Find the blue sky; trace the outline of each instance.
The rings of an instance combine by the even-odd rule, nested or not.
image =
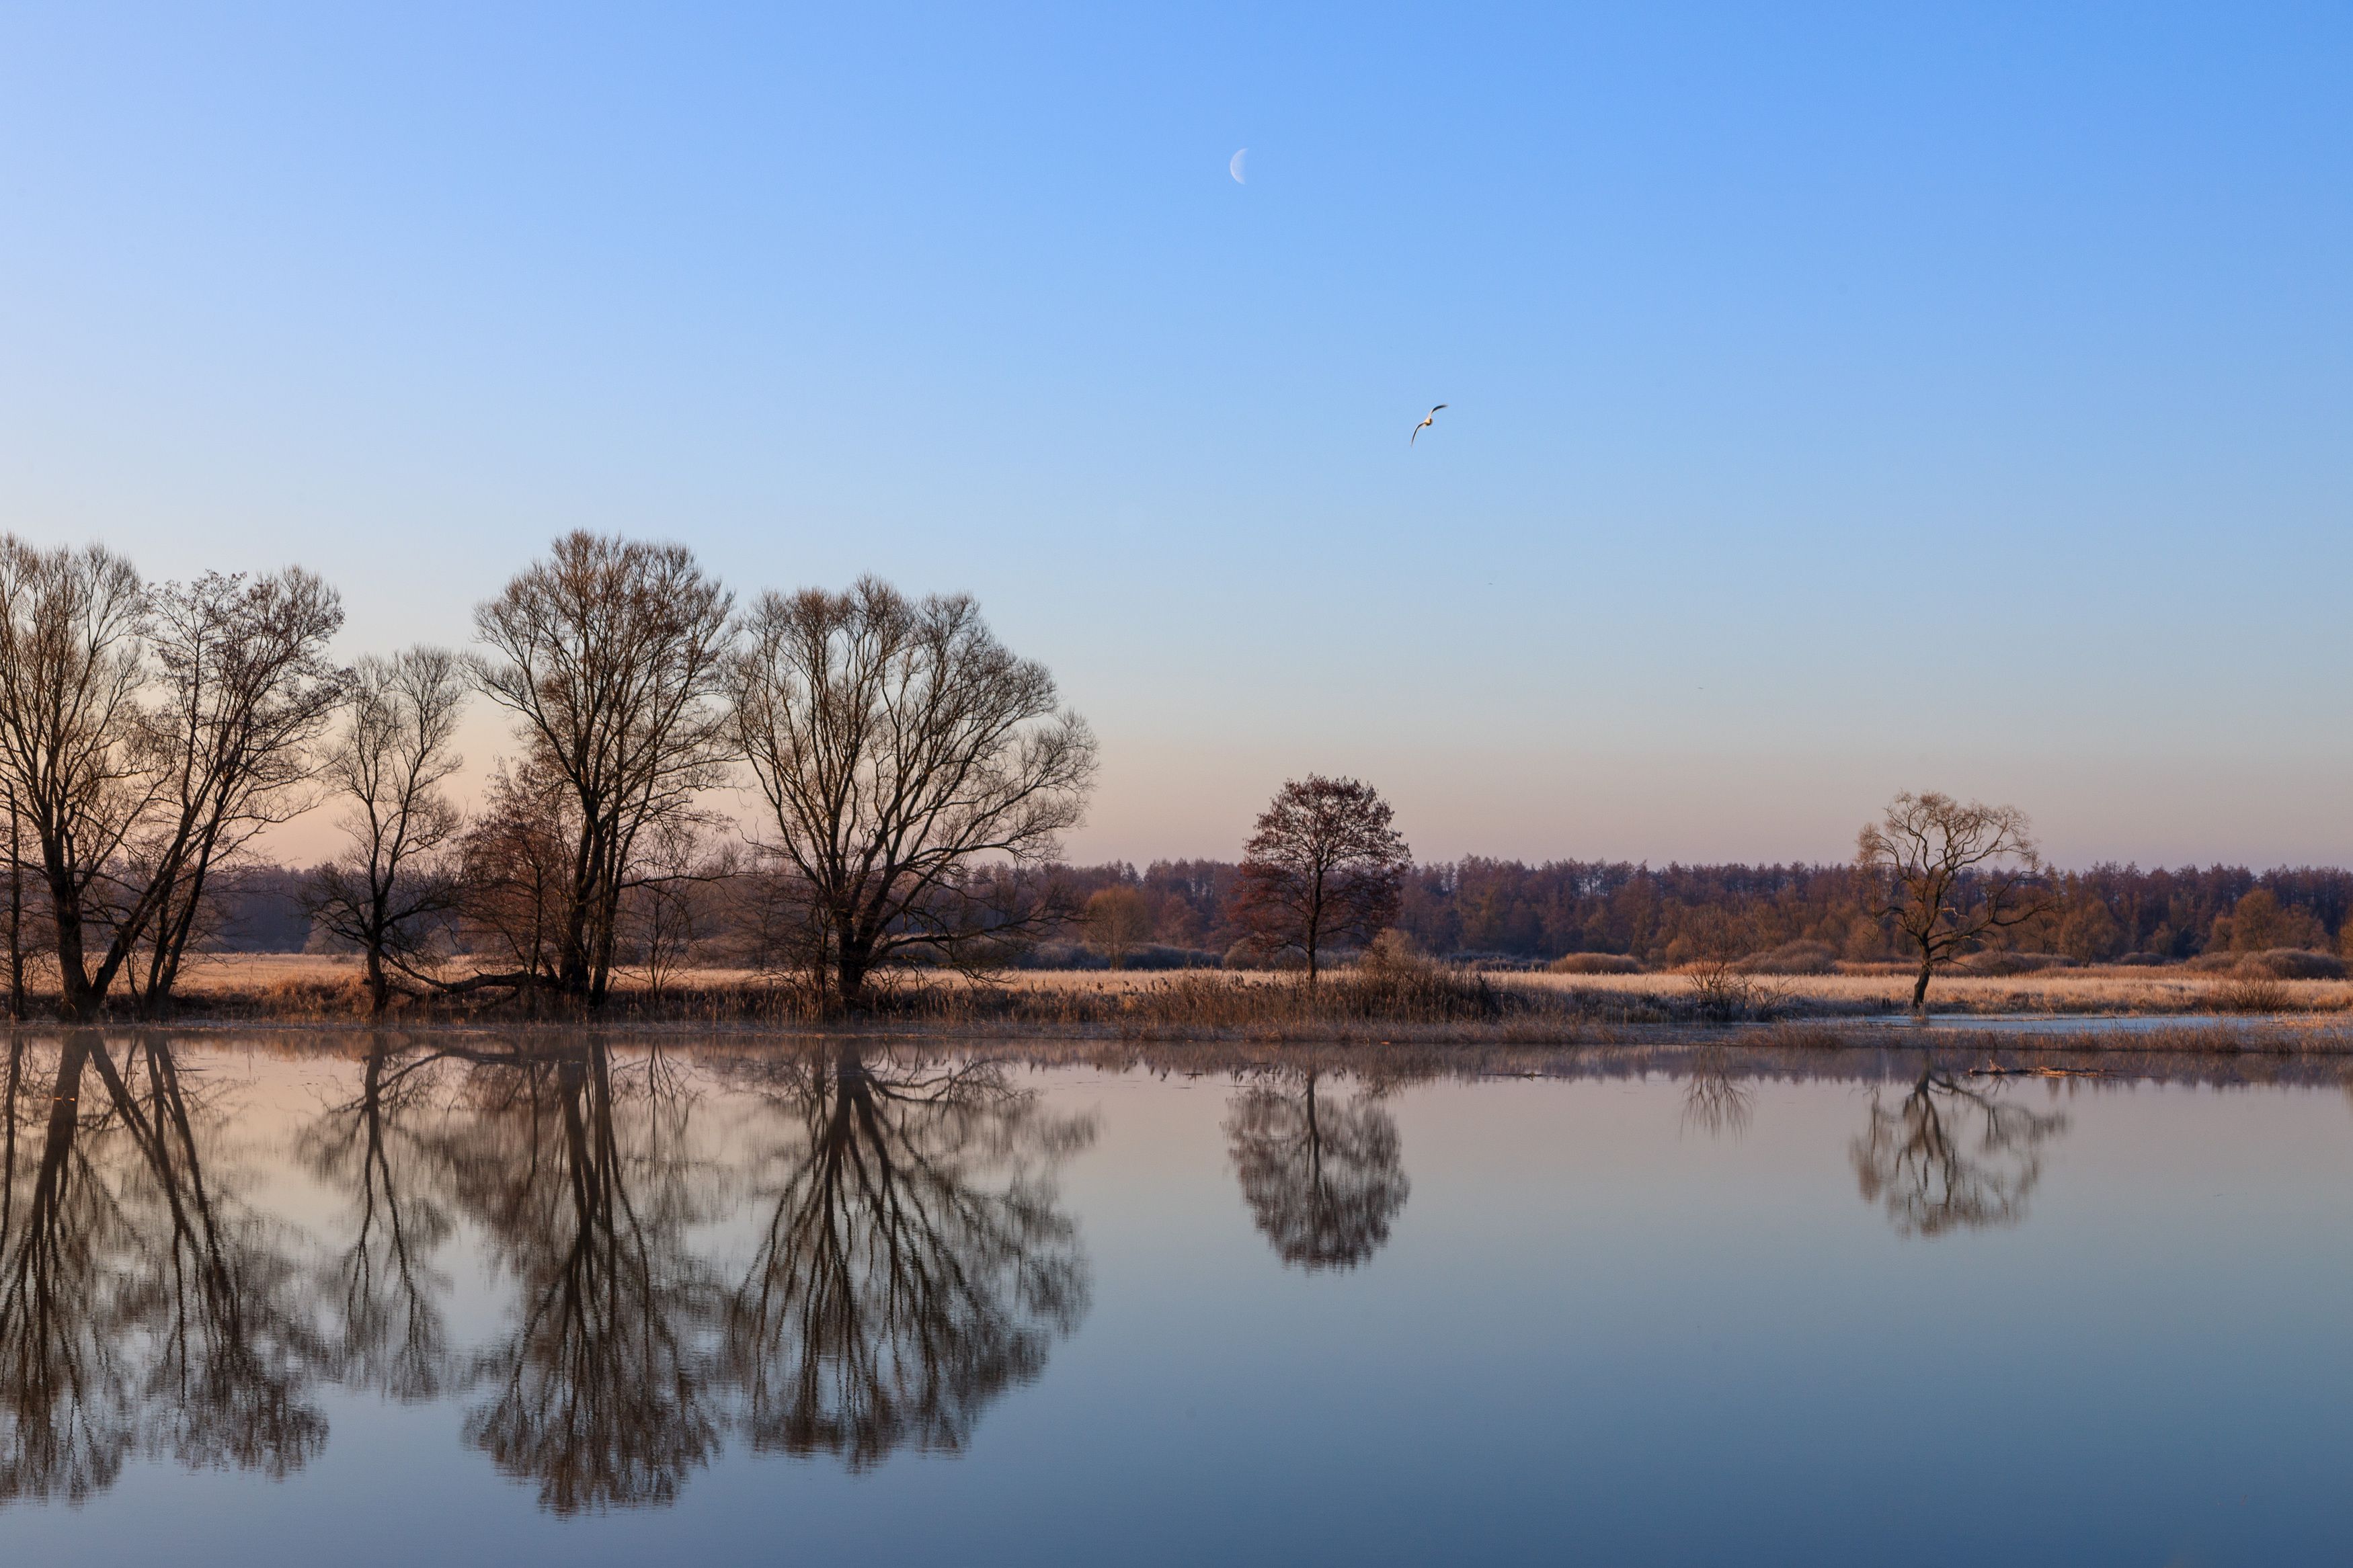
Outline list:
[[[343,589],[350,651],[466,637],[469,607],[565,527],[680,538],[741,591],[885,574],[913,589],[970,589],[1010,645],[1047,660],[1104,739],[1105,779],[1078,856],[1231,855],[1274,784],[1310,768],[1372,778],[1423,856],[1834,858],[1893,790],[1934,787],[2024,805],[2060,859],[2353,861],[2353,651],[2343,630],[2353,468],[2353,12],[2342,7],[938,7],[13,5],[0,11],[0,523],[42,540],[106,539],[157,576],[301,560]]]

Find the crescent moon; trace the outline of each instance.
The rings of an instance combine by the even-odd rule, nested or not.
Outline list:
[[[1243,148],[1234,153],[1229,162],[1229,173],[1236,183],[1246,184],[1246,160],[1249,149]]]

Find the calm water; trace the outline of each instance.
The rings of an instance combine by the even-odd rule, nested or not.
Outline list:
[[[475,1037],[388,1047],[111,1035],[23,1045],[0,1227],[0,1561],[52,1563],[2295,1563],[2353,1555],[2353,1115],[2339,1087],[1988,1079],[1878,1054],[1765,1078],[1730,1052],[1633,1076],[1507,1079],[1130,1070],[746,1050],[602,1048]]]

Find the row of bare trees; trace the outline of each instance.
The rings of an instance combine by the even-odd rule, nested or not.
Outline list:
[[[917,955],[968,963],[1070,915],[1036,874],[1082,816],[1095,768],[1095,742],[1041,665],[1012,655],[962,595],[913,599],[871,577],[844,593],[764,594],[742,610],[684,547],[573,532],[476,610],[476,652],[419,647],[338,668],[327,652],[343,617],[335,591],[301,569],[152,585],[104,548],[47,549],[0,537],[0,791],[9,805],[11,1004],[23,1010],[24,882],[31,874],[65,1018],[94,1017],[119,984],[143,1014],[164,1008],[203,929],[212,880],[264,831],[330,799],[341,805],[349,846],[314,877],[308,901],[317,927],[363,954],[371,1005],[381,1012],[396,987],[544,994],[591,1009],[606,1001],[632,909],[656,963],[691,936],[691,888],[729,874],[746,852],[767,872],[760,920],[773,951],[847,1005],[862,1004],[879,969]],[[1286,784],[1258,822],[1235,882],[1230,911],[1260,952],[1301,959],[1312,985],[1332,946],[1366,943],[1396,919],[1410,857],[1386,801],[1361,781],[1313,776]],[[1908,794],[1862,835],[1857,863],[1887,890],[1879,910],[1918,953],[1917,1009],[1937,968],[2039,910],[2043,868],[2021,813]],[[499,764],[470,822],[449,797],[461,714],[477,693],[510,715],[520,752]],[[713,803],[715,791],[748,781],[757,805],[748,834]],[[1139,911],[1109,900],[1093,913],[1114,944],[1132,939]],[[447,963],[461,929],[476,963]]]
[[[1027,875],[1081,818],[1095,769],[1095,742],[1043,667],[1007,651],[965,596],[912,598],[872,578],[843,593],[765,594],[743,611],[683,547],[574,532],[476,610],[476,652],[420,647],[339,668],[327,653],[343,616],[334,591],[301,569],[153,586],[104,548],[51,549],[0,538],[0,784],[24,845],[10,865],[34,872],[64,1017],[92,1018],[120,984],[144,1013],[164,1005],[203,924],[208,880],[265,829],[329,801],[340,806],[349,844],[313,880],[315,924],[364,954],[372,1005],[381,1011],[396,987],[542,992],[592,1008],[607,996],[628,902],[681,919],[679,888],[723,873],[746,850],[772,869],[773,924],[797,963],[848,1003],[862,1001],[878,967],[919,952],[954,959],[1056,915]],[[448,795],[464,705],[479,693],[512,717],[520,752],[501,762],[470,821]],[[748,777],[762,806],[748,835],[714,803],[713,792]],[[442,962],[459,928],[499,956],[461,971]],[[10,900],[12,952],[21,964],[21,896]]]

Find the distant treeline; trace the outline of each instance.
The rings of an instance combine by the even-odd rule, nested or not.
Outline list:
[[[1651,964],[1755,954],[1799,942],[1827,944],[1840,959],[1866,962],[1900,958],[1887,923],[1872,913],[1885,888],[1848,865],[1734,865],[1651,867],[1624,862],[1466,859],[1418,866],[1407,879],[1397,925],[1424,952],[1437,955],[1548,960],[1577,952],[1620,954]],[[2218,950],[2246,952],[2284,947],[2334,950],[2353,900],[2353,870],[2335,868],[2158,868],[2104,865],[2052,875],[2049,911],[2004,934],[2014,951],[2054,953],[2087,963],[2145,955],[2171,962]],[[1125,880],[1138,887],[1150,903],[1155,942],[1221,952],[1240,935],[1223,914],[1237,868],[1222,861],[1155,862],[1139,874],[1124,865],[1067,870],[1085,891]]]
[[[1871,912],[1879,889],[1850,866],[1646,866],[1622,862],[1525,862],[1473,858],[1418,867],[1408,877],[1397,927],[1431,955],[1542,962],[1577,952],[1620,954],[1653,965],[1757,954],[1799,942],[1824,944],[1841,960],[1868,962],[1900,958],[1884,922]],[[2336,868],[2159,868],[2106,865],[2053,875],[2050,911],[2007,933],[2010,948],[2092,963],[2128,959],[2179,961],[2209,952],[2300,948],[2336,951],[2353,898],[2353,870]],[[1220,963],[1243,937],[1230,916],[1237,864],[1208,859],[1051,868],[1074,911],[1104,889],[1134,889],[1147,911],[1148,934],[1129,961],[1144,964]],[[322,947],[302,909],[303,871],[267,865],[237,868],[218,889],[217,951],[284,952]],[[703,889],[696,942],[701,960],[724,963],[752,954],[760,934],[731,912],[757,906],[717,885]],[[1039,956],[1049,962],[1091,962],[1094,946],[1086,919],[1074,915],[1051,932]]]

